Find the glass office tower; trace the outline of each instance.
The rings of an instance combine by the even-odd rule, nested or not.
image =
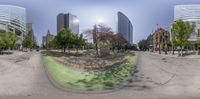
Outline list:
[[[75,32],[73,33],[79,34],[79,21],[77,17],[69,13],[65,14],[61,13],[57,16],[57,32],[58,32],[63,28],[68,28],[72,30],[72,32]]]
[[[22,7],[10,5],[0,5],[0,33],[7,32],[12,32],[16,34],[18,38],[17,44],[21,47],[22,45],[23,36],[26,32],[26,9]]]
[[[121,33],[126,40],[132,45],[133,43],[133,27],[131,22],[128,18],[128,17],[123,14],[122,12],[118,12],[118,33]]]
[[[174,21],[181,20],[189,22],[192,24],[195,24],[195,29],[193,33],[191,35],[189,39],[189,41],[194,42],[198,41],[197,40],[197,35],[200,35],[200,5],[196,4],[191,4],[193,5],[176,5],[174,9]]]

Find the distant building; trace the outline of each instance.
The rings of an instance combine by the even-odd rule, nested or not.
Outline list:
[[[61,13],[57,16],[57,33],[63,28],[68,28],[72,30],[72,32],[77,33],[75,34],[79,34],[79,21],[77,17],[76,16],[69,13],[65,14]]]
[[[174,9],[174,21],[181,20],[191,23],[191,24],[195,24],[195,29],[193,33],[191,33],[191,35],[189,39],[188,39],[191,43],[193,42],[194,44],[197,40],[197,36],[200,35],[200,4],[192,4],[190,5],[176,5]]]
[[[50,41],[51,42],[54,38],[55,36],[51,34],[49,30],[48,31],[46,36],[43,36],[43,40],[42,41],[43,48],[49,48]]]
[[[34,24],[32,23],[27,23],[27,35],[30,36],[34,41],[35,39],[34,26]]]
[[[128,17],[123,14],[122,12],[118,12],[118,33],[121,33],[126,40],[132,45],[133,43],[133,27],[131,22],[128,18]]]
[[[45,48],[46,48],[46,36],[43,36],[42,39],[42,47]]]
[[[18,39],[17,43],[17,47],[20,48],[22,48],[22,45],[23,35],[27,34],[26,33],[26,9],[22,7],[10,5],[0,5],[0,33],[3,32],[12,32],[16,34]]]
[[[166,30],[162,28],[158,28],[153,34],[153,47],[154,51],[165,50],[165,47],[169,48],[168,47],[169,43],[170,45],[170,33]]]

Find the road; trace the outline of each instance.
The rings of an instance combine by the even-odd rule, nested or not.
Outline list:
[[[19,52],[12,55],[8,55],[0,56],[0,99],[65,99],[63,98],[72,99],[200,99],[200,59],[187,59],[173,58],[162,56],[146,53],[141,53],[137,67],[137,72],[133,78],[134,82],[128,85],[124,88],[120,90],[117,90],[113,92],[101,94],[84,94],[68,92],[63,91],[56,88],[49,82],[45,73],[40,53],[36,52],[31,52],[25,53]]]

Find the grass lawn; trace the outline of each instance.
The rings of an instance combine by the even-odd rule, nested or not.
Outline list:
[[[78,71],[68,68],[62,64],[58,63],[53,57],[47,55],[43,55],[44,63],[46,64],[48,73],[49,73],[52,78],[59,84],[68,88],[83,90],[100,90],[111,89],[119,85],[129,78],[137,62],[137,60],[138,54],[135,56],[133,56],[128,59],[128,61],[122,64],[121,65],[110,70],[95,72],[82,72]]]

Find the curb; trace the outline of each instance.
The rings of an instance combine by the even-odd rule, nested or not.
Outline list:
[[[147,54],[159,56],[163,57],[170,58],[183,59],[200,59],[200,57],[198,58],[192,58],[186,57],[182,56],[184,57],[172,56],[162,55],[161,53],[161,55],[154,53],[147,53]],[[199,54],[199,56],[200,56],[200,55]]]

